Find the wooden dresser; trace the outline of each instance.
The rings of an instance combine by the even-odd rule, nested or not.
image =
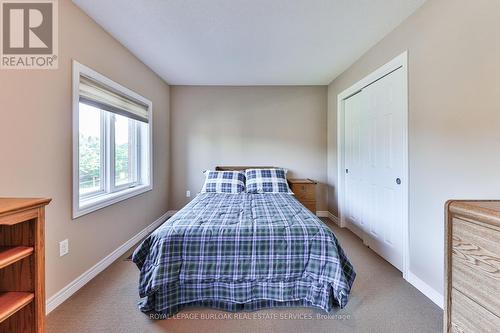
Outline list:
[[[445,270],[445,305],[444,332],[500,332],[500,201],[449,201],[446,205]]]
[[[288,179],[289,184],[292,191],[300,202],[313,213],[316,214],[316,182],[310,179],[295,179],[291,178],[293,179]]]
[[[44,253],[44,209],[51,199],[0,198],[0,332],[14,333],[19,332],[44,332],[45,306]]]

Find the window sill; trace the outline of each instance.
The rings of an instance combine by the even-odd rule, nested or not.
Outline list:
[[[152,185],[143,185],[132,188],[123,190],[118,192],[102,195],[95,197],[83,200],[79,206],[73,208],[73,219],[77,218],[95,211],[119,202],[133,197],[152,190]]]

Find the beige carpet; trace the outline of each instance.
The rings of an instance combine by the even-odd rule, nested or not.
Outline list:
[[[347,307],[330,315],[318,310],[303,308],[265,310],[249,313],[230,313],[209,309],[183,310],[176,318],[165,320],[152,320],[146,315],[137,310],[138,295],[137,291],[138,271],[132,262],[123,260],[131,253],[126,254],[50,314],[47,319],[47,332],[198,332],[202,333],[217,332],[254,332],[258,333],[273,332],[405,332],[442,332],[442,310],[402,278],[401,273],[368,248],[352,233],[346,229],[340,229],[329,222],[358,273]]]

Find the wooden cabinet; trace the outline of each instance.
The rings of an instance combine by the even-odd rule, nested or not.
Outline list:
[[[449,201],[446,206],[445,269],[445,305],[444,332],[497,332],[500,326],[500,201]]]
[[[307,179],[288,179],[289,184],[292,191],[300,202],[313,213],[316,214],[316,184],[313,180]]]
[[[45,306],[44,253],[44,209],[51,199],[34,199],[0,198],[0,332],[44,332]]]

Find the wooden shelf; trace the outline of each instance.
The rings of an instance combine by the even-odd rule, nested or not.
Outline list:
[[[32,254],[34,250],[33,247],[23,246],[0,246],[0,269],[5,267],[18,261]]]
[[[0,322],[2,322],[9,317],[21,309],[32,301],[34,297],[34,293],[24,292],[0,292]]]
[[[51,199],[23,198],[0,198],[0,333],[9,332],[45,333],[45,276],[44,243],[45,207]]]

